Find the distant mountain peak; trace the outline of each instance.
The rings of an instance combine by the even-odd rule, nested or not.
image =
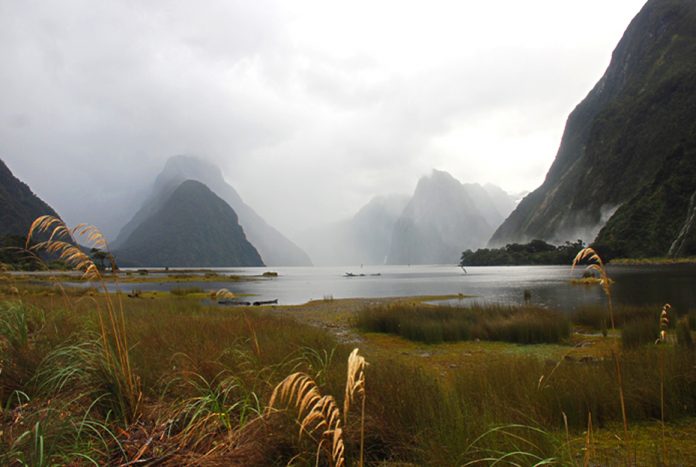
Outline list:
[[[303,251],[274,228],[267,223],[249,206],[242,199],[237,192],[225,179],[220,168],[205,159],[190,155],[177,155],[169,158],[155,181],[152,194],[143,204],[140,210],[122,230],[117,239],[116,246],[122,244],[138,223],[150,214],[172,191],[184,181],[189,179],[198,181],[204,184],[233,208],[236,213],[249,241],[256,247],[267,265],[305,266],[312,264],[309,258]]]
[[[468,248],[476,248],[484,245],[492,233],[514,206],[514,200],[502,190],[488,189],[477,183],[462,183],[446,171],[434,170],[420,179],[412,197],[402,214],[395,224],[387,262],[391,264],[456,264],[462,251]]]

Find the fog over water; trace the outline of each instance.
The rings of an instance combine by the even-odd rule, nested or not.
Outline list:
[[[203,156],[221,167],[226,178],[261,216],[289,236],[323,223],[348,218],[375,195],[412,192],[419,178],[434,168],[448,171],[461,182],[495,183],[511,193],[534,189],[542,180],[557,150],[567,115],[601,76],[622,33],[644,2],[640,0],[567,2],[540,0],[528,2],[420,1],[222,1],[67,1],[2,0],[0,10],[0,158],[70,223],[88,222],[103,226],[112,235],[126,222],[169,156],[182,153]]]

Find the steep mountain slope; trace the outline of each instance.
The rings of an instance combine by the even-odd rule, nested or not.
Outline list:
[[[462,251],[466,249],[475,249],[484,245],[494,230],[514,206],[512,199],[507,203],[500,202],[498,189],[485,188],[477,184],[462,184],[446,172],[434,170],[431,175],[420,179],[413,196],[395,224],[387,260],[387,264],[457,264]],[[489,191],[493,193],[493,197],[489,196]]]
[[[26,236],[31,223],[38,217],[42,215],[49,215],[58,216],[54,210],[34,194],[29,187],[14,176],[4,162],[0,158],[0,238],[7,236]]]
[[[407,196],[397,195],[375,197],[358,211],[352,218],[308,231],[300,235],[301,240],[299,244],[309,253],[315,265],[377,265],[384,264],[388,253],[394,224],[401,214],[409,199]]]
[[[630,257],[679,256],[689,256],[696,255],[696,237],[694,217],[694,203],[696,199],[696,148],[693,143],[689,146],[677,145],[672,153],[666,159],[652,182],[641,189],[636,196],[621,207],[600,232],[595,243],[598,250],[604,251],[613,256]]]
[[[302,266],[312,264],[307,254],[262,219],[252,208],[245,204],[235,189],[225,181],[219,168],[201,159],[190,156],[175,156],[170,158],[154,183],[152,193],[132,219],[123,227],[114,244],[117,249],[142,221],[158,210],[164,200],[185,180],[196,180],[206,185],[216,194],[228,203],[239,216],[239,223],[243,227],[248,239],[258,250],[266,264],[271,265]]]
[[[694,157],[693,146],[696,133],[696,1],[649,0],[629,26],[614,52],[608,70],[589,94],[569,116],[557,156],[542,185],[526,197],[495,233],[489,243],[496,246],[538,238],[556,243],[581,238],[591,242],[608,220],[612,219],[597,241],[613,248],[626,248],[630,255],[665,254],[679,229],[669,232],[656,247],[645,248],[656,238],[652,234],[658,218],[663,222],[670,216],[669,228],[683,224],[687,214],[689,198],[694,191],[692,183],[677,189],[673,184],[679,177],[675,171]],[[620,244],[626,236],[641,234],[644,238],[634,245]]]
[[[234,211],[228,204],[200,182],[187,180],[173,190],[131,233],[115,253],[117,260],[140,266],[203,267],[264,266],[259,253],[247,239]]]

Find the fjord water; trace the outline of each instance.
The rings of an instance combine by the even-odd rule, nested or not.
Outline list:
[[[582,277],[583,268],[572,269],[568,266],[467,267],[465,272],[459,267],[448,265],[428,266],[311,267],[243,268],[217,269],[217,273],[256,276],[271,270],[279,273],[277,278],[257,278],[250,281],[185,283],[186,286],[199,286],[207,290],[225,287],[239,294],[251,294],[250,300],[278,300],[279,304],[301,304],[313,300],[329,298],[370,298],[427,295],[465,295],[463,299],[447,300],[452,304],[476,301],[511,303],[524,303],[524,290],[531,291],[531,303],[570,311],[580,306],[604,303],[605,297],[599,285],[572,285],[570,279]],[[615,304],[660,306],[668,302],[681,309],[696,308],[696,265],[636,266],[610,266],[607,271],[614,281],[612,291]],[[122,284],[121,289],[127,291],[133,288],[166,290],[181,284],[171,283],[157,284],[150,283],[134,284]],[[346,272],[365,276],[345,277]]]

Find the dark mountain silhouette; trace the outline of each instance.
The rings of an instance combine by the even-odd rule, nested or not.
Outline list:
[[[258,250],[267,265],[303,266],[312,264],[309,258],[300,248],[263,220],[252,208],[245,204],[234,188],[225,181],[219,168],[201,158],[180,155],[169,158],[163,170],[157,177],[150,196],[135,215],[121,230],[114,244],[117,249],[141,222],[159,208],[164,200],[185,180],[195,180],[204,184],[232,207],[239,217],[239,223],[243,227],[248,239]]]
[[[58,216],[54,210],[31,191],[27,185],[15,177],[2,160],[0,160],[0,238],[11,236],[26,236],[33,221],[39,216],[46,215]]]
[[[115,252],[117,260],[126,264],[139,266],[202,267],[263,266],[263,261],[254,246],[248,241],[233,209],[223,200],[202,183],[192,180],[186,180],[170,193],[158,200],[157,206],[151,209],[118,247]]]

